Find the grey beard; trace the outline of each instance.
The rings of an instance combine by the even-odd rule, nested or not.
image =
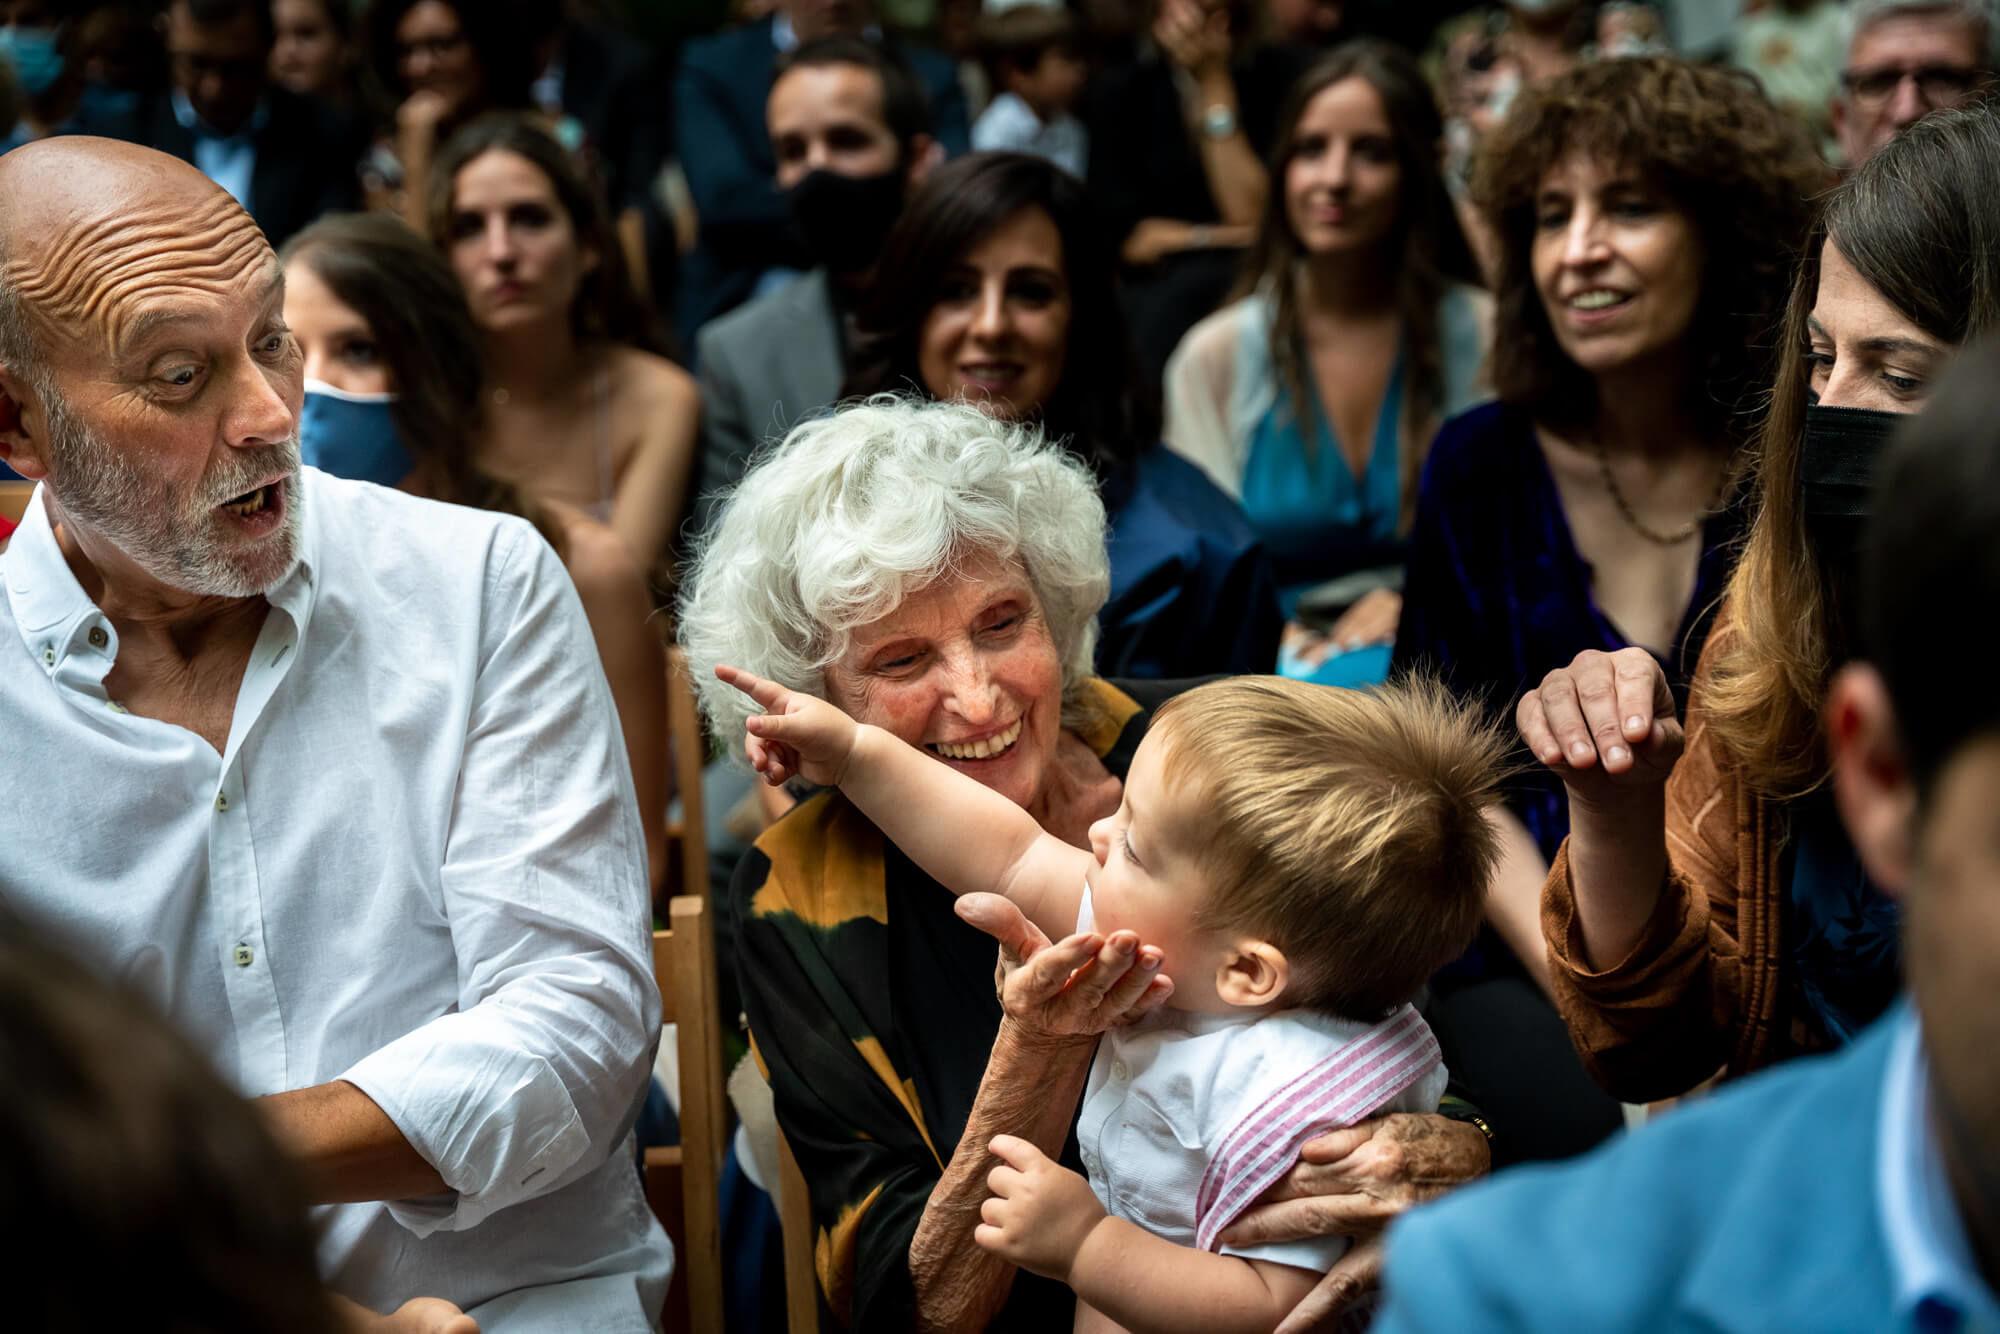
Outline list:
[[[175,496],[163,485],[134,466],[127,454],[98,436],[76,418],[58,393],[44,389],[50,455],[47,483],[66,516],[110,542],[156,581],[198,596],[239,598],[262,594],[284,580],[297,564],[301,497],[296,483],[300,457],[297,436],[280,445],[234,452],[188,495]],[[289,468],[294,476],[286,489],[286,511],[279,531],[253,551],[232,551],[223,540],[214,506],[245,492],[273,472]]]

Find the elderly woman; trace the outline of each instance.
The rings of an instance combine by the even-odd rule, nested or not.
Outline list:
[[[738,872],[732,896],[746,1013],[783,1127],[811,1187],[822,1295],[837,1319],[854,1329],[1068,1328],[1075,1300],[1065,1287],[1014,1270],[974,1244],[994,1135],[1013,1134],[1076,1167],[1073,1121],[1098,1032],[1157,1006],[1169,990],[1155,948],[1119,932],[1072,978],[1070,961],[1011,911],[970,924],[955,913],[953,896],[922,873],[836,792],[816,794],[764,835]],[[1090,675],[1096,613],[1108,587],[1104,510],[1089,468],[1033,431],[963,405],[875,400],[802,425],[743,479],[689,572],[680,626],[716,734],[740,741],[751,703],[712,676],[721,661],[832,701],[1015,800],[1051,834],[1086,847],[1088,826],[1120,805],[1122,777],[1165,685],[1118,687]],[[1308,1230],[1367,1234],[1414,1199],[1483,1170],[1488,1154],[1480,1129],[1431,1116],[1392,1116],[1348,1130],[1278,1189],[1299,1199],[1245,1222],[1261,1236]],[[994,992],[993,939],[1002,940],[1001,967],[1041,1003],[1034,1019],[1004,1017]],[[1334,1285],[1371,1273],[1372,1246],[1344,1258]]]

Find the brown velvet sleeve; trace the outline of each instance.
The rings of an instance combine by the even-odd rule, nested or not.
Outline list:
[[[1738,931],[1743,793],[1733,768],[1720,755],[1700,709],[1715,647],[1726,631],[1719,623],[1704,651],[1691,691],[1686,750],[1666,785],[1665,806],[1668,870],[1654,914],[1633,949],[1613,966],[1594,971],[1584,965],[1566,842],[1555,857],[1543,895],[1542,923],[1557,1001],[1579,1054],[1599,1085],[1624,1102],[1645,1102],[1685,1093],[1724,1066],[1733,1057],[1742,998],[1742,953]]]

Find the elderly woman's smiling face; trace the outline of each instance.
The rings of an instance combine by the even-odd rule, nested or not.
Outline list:
[[[1020,564],[983,554],[965,559],[938,581],[907,596],[897,609],[856,633],[846,653],[825,669],[826,697],[860,721],[878,726],[981,782],[1025,808],[1035,804],[1052,774],[1060,728],[1063,672],[1031,582]]]

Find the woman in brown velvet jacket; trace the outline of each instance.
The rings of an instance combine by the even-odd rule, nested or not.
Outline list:
[[[1644,650],[1583,654],[1522,699],[1516,718],[1530,751],[1565,780],[1572,832],[1551,868],[1541,911],[1558,1003],[1585,1064],[1613,1096],[1636,1103],[1682,1094],[1719,1071],[1733,1076],[1845,1040],[1887,1007],[1897,988],[1896,907],[1867,881],[1826,795],[1824,737],[1850,720],[1819,715],[1827,680],[1845,655],[1848,590],[1871,460],[1899,414],[1920,410],[1934,372],[1955,347],[2000,322],[2000,221],[1977,195],[2000,171],[2000,111],[1940,113],[1909,129],[1836,189],[1805,255],[1786,319],[1784,358],[1762,438],[1759,514],[1693,681],[1684,733],[1661,668]]]

